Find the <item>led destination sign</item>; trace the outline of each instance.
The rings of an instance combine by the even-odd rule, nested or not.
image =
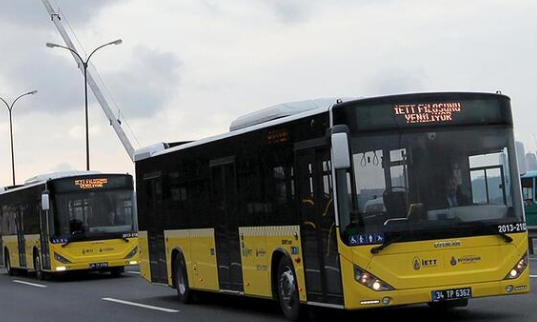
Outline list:
[[[75,180],[74,183],[77,186],[81,189],[87,189],[104,188],[107,183],[108,183],[108,178],[92,178],[90,179],[83,179]]]
[[[451,103],[443,103],[421,104],[401,104],[395,105],[394,110],[395,115],[403,116],[405,119],[407,124],[420,123],[436,123],[453,121],[455,115],[461,113],[462,107],[462,103],[458,102]]]
[[[56,179],[51,182],[51,189],[54,193],[75,192],[82,192],[80,191],[88,192],[98,190],[128,189],[133,189],[133,185],[132,176],[120,174],[113,174],[111,175],[79,176],[75,177]]]
[[[334,125],[343,124],[347,125],[352,133],[384,130],[399,130],[415,128],[432,127],[483,125],[512,125],[512,116],[509,108],[510,104],[508,97],[480,94],[436,94],[424,96],[408,95],[396,96],[388,98],[360,100],[341,104],[333,109],[334,117]]]

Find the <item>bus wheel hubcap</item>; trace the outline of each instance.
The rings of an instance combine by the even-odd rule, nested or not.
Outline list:
[[[295,289],[296,291],[295,279],[291,269],[288,268],[285,272],[283,272],[280,278],[280,297],[282,302],[286,307],[287,309],[291,309],[295,303]]]
[[[186,286],[184,282],[184,278],[182,273],[180,269],[177,274],[178,274],[178,285],[180,294],[184,295],[186,291]]]
[[[41,270],[40,261],[38,257],[36,257],[34,263],[35,268],[37,277],[40,277],[41,273]]]

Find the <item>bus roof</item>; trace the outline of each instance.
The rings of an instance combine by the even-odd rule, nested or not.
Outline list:
[[[136,151],[134,156],[135,162],[157,156],[224,139],[230,137],[276,125],[292,121],[305,117],[323,113],[327,111],[334,106],[339,104],[344,105],[359,101],[374,101],[380,99],[385,99],[402,98],[414,96],[419,97],[425,97],[439,95],[468,95],[493,96],[504,96],[503,94],[497,93],[463,92],[422,92],[420,93],[409,93],[388,95],[367,97],[345,98],[340,99],[334,98],[315,99],[281,104],[276,105],[254,112],[245,115],[238,118],[231,123],[230,132],[225,133],[191,142],[174,147],[166,148],[167,144],[163,143],[156,144],[157,149],[151,149],[151,146],[140,149]]]
[[[135,161],[138,161],[165,154],[216,141],[246,133],[271,126],[280,124],[299,119],[305,117],[320,114],[328,111],[332,106],[336,104],[336,100],[334,98],[333,104],[329,106],[323,106],[309,109],[305,109],[301,112],[266,121],[259,124],[248,126],[225,133],[191,142],[180,145],[167,149],[158,149],[154,151],[148,152],[146,148],[143,148],[136,151],[135,156]],[[160,147],[160,143],[156,146]]]
[[[86,171],[73,170],[69,171],[65,171],[49,173],[45,174],[41,174],[30,178],[25,181],[25,185],[27,184],[31,184],[40,182],[44,182],[50,180],[69,177],[80,176],[84,175],[101,174],[101,172],[95,171]]]
[[[25,181],[24,185],[20,185],[13,187],[0,187],[0,195],[7,194],[13,192],[18,191],[37,186],[43,184],[48,181],[53,180],[74,177],[86,176],[91,175],[107,175],[105,176],[114,175],[124,175],[122,174],[103,173],[98,171],[83,171],[74,170],[70,171],[65,171],[43,174],[32,177]]]
[[[347,98],[343,99],[333,98],[321,98],[319,99],[315,99],[303,101],[292,102],[279,104],[240,116],[231,123],[230,127],[230,131],[233,131],[246,128],[273,120],[283,118],[288,116],[300,114],[309,111],[317,109],[324,109],[326,110],[338,102],[349,101],[353,99]]]
[[[537,170],[532,170],[534,171],[527,171],[523,176],[522,174],[521,178],[532,178],[537,177]]]

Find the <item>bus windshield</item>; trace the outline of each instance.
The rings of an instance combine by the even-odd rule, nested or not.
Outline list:
[[[134,215],[133,198],[133,192],[130,190],[111,190],[109,191],[62,193],[55,195],[55,233],[56,237],[67,237],[74,236],[83,237],[87,239],[121,235],[131,233],[136,231]]]
[[[522,210],[518,209],[520,194],[514,152],[512,130],[507,127],[495,127],[474,126],[468,127],[437,128],[433,127],[410,131],[379,132],[351,137],[353,176],[349,175],[349,193],[353,211],[340,214],[340,223],[344,241],[353,244],[368,243],[367,236],[372,236],[369,241],[390,239],[396,236],[398,240],[404,237],[408,240],[418,240],[472,236],[524,230]]]

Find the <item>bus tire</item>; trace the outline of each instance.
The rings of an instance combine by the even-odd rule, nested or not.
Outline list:
[[[180,254],[178,254],[175,259],[175,266],[174,264],[175,272],[174,276],[175,280],[175,284],[179,300],[185,304],[189,304],[193,302],[193,295],[192,291],[189,286],[188,278],[186,269],[186,265],[183,256]]]
[[[297,281],[292,262],[288,257],[284,256],[280,261],[278,266],[277,281],[277,293],[279,302],[283,313],[286,318],[292,321],[297,321],[302,318],[305,312],[305,307],[300,302]]]
[[[9,254],[10,253],[6,251],[5,256],[5,260],[4,258],[5,264],[5,265],[8,277],[9,276],[14,276],[14,272],[12,267],[11,266],[10,258]]]
[[[37,279],[42,281],[45,280],[45,274],[42,269],[42,266],[40,258],[38,253],[37,252],[34,256],[34,266],[36,277]]]

